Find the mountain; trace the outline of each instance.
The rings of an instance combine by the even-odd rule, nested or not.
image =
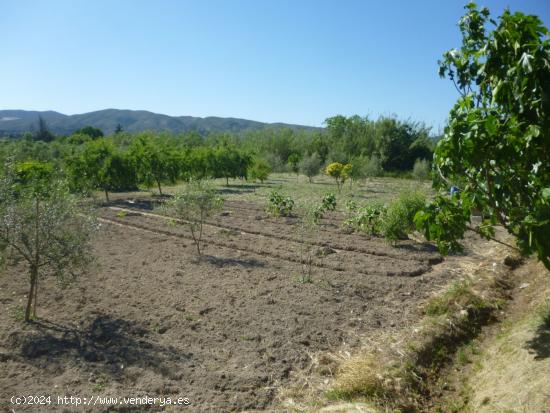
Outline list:
[[[133,110],[108,109],[81,114],[67,115],[53,111],[0,110],[0,136],[6,134],[19,134],[36,130],[39,115],[45,120],[50,131],[59,135],[68,135],[85,126],[93,126],[99,128],[106,134],[112,134],[119,123],[125,131],[134,132],[146,130],[168,130],[174,132],[184,132],[195,131],[203,135],[213,132],[228,132],[235,133],[260,130],[267,128],[290,128],[296,130],[315,130],[321,128],[281,123],[268,123],[236,118],[177,116],[170,116],[147,111]]]

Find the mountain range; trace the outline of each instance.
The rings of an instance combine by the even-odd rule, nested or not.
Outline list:
[[[136,132],[147,130],[168,130],[176,133],[194,131],[204,135],[215,132],[225,132],[236,133],[261,130],[268,128],[290,128],[296,130],[313,130],[322,128],[299,125],[280,123],[267,123],[237,118],[177,116],[171,116],[140,110],[105,109],[82,114],[68,115],[52,111],[0,110],[0,135],[16,135],[37,130],[38,118],[42,117],[46,122],[49,130],[53,133],[59,135],[68,135],[85,126],[92,126],[100,129],[107,135],[113,133],[119,123],[125,131]]]

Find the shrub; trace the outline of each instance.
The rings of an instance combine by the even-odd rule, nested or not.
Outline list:
[[[421,180],[425,180],[429,178],[430,174],[430,169],[428,161],[424,159],[417,159],[414,164],[412,174],[414,179]]]
[[[415,229],[414,218],[417,212],[424,208],[426,201],[425,195],[419,192],[405,192],[400,195],[398,199],[391,203],[384,217],[382,228],[382,232],[386,239],[391,242],[404,238]]]
[[[349,201],[347,206],[352,215],[351,217],[344,221],[344,225],[352,230],[366,233],[370,235],[377,235],[381,233],[382,223],[386,213],[387,207],[382,204],[372,204],[359,208],[357,206],[353,201]]]
[[[290,216],[292,212],[294,205],[294,200],[290,197],[286,197],[276,191],[272,191],[269,197],[267,211],[275,216]]]
[[[309,156],[302,158],[298,165],[300,172],[308,177],[310,184],[313,178],[320,172],[322,162],[318,154],[315,152]]]
[[[322,208],[327,211],[334,211],[336,208],[337,203],[336,200],[336,196],[332,193],[328,193],[323,197],[322,202]]]
[[[258,180],[262,183],[267,179],[271,170],[269,164],[265,161],[261,159],[258,159],[249,167],[247,172],[248,178],[254,181]]]
[[[370,177],[376,177],[382,175],[383,170],[381,164],[380,158],[374,155],[368,159],[364,166],[364,170],[363,172],[365,176]]]

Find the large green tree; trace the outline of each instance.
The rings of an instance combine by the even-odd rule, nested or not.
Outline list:
[[[443,190],[453,183],[461,189],[460,194],[451,197],[440,194],[428,208],[416,215],[417,224],[429,238],[436,239],[442,252],[460,248],[458,241],[470,224],[470,209],[481,210],[484,223],[472,229],[488,237],[494,236],[493,226],[499,224],[515,237],[519,250],[525,255],[536,253],[541,261],[550,269],[550,48],[549,33],[538,17],[507,10],[496,20],[491,19],[489,10],[470,3],[459,23],[463,39],[461,47],[446,52],[440,64],[440,75],[447,77],[453,82],[460,96],[451,111],[443,139],[438,143],[434,158],[435,167],[440,176],[436,184]]]

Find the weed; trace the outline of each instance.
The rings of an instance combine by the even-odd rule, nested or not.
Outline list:
[[[119,218],[125,218],[127,216],[127,212],[125,211],[120,211],[115,215]]]
[[[443,294],[430,300],[425,309],[425,313],[430,316],[450,315],[462,310],[471,309],[477,312],[480,312],[489,307],[493,306],[491,303],[475,294],[469,281],[464,280],[454,282],[448,290]]]
[[[22,306],[18,306],[14,308],[13,312],[13,316],[17,322],[24,322],[25,320],[25,310]],[[31,315],[31,320],[32,318],[32,313]]]
[[[405,237],[410,233],[415,230],[414,218],[417,212],[421,210],[425,206],[426,198],[424,194],[419,192],[403,192],[396,201],[391,203],[384,216],[383,223],[381,229],[387,241],[394,242]]]

